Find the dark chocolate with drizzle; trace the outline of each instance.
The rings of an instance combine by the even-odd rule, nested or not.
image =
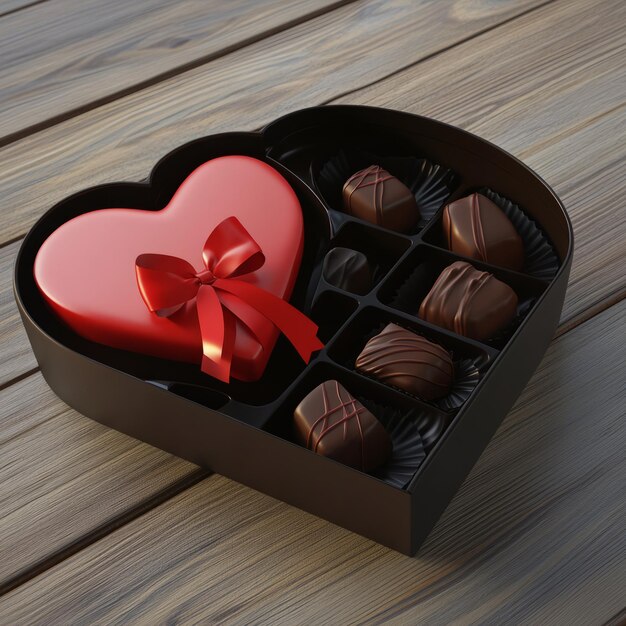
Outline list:
[[[356,399],[337,380],[329,380],[316,387],[299,403],[294,412],[295,433],[300,443],[318,454],[328,457],[365,472],[369,472],[384,464],[391,455],[392,447],[391,439],[378,419]]]
[[[448,248],[461,255],[518,271],[522,270],[524,263],[524,252],[522,240],[512,223],[502,210],[488,198],[477,192],[448,204],[443,210],[443,229]]]
[[[343,198],[344,210],[349,214],[374,224],[399,232],[409,232],[420,219],[420,213],[414,196],[406,185],[378,165],[373,165],[352,175],[345,183],[343,189]]]
[[[469,263],[458,261],[444,269],[419,307],[419,317],[427,321],[467,337],[479,340],[488,339],[512,322],[516,314],[518,299],[514,290],[508,285],[497,279],[490,273],[477,270]]]
[[[454,377],[454,366],[449,353],[441,346],[391,322],[378,334],[369,340],[355,362],[357,369],[380,380],[426,400],[433,400],[446,396],[450,391]]]

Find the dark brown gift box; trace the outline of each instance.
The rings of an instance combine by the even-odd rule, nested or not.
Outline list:
[[[352,106],[316,107],[287,115],[255,133],[232,133],[210,136],[182,146],[159,161],[147,182],[103,185],[82,191],[57,204],[36,223],[21,246],[15,269],[15,295],[26,330],[45,379],[62,400],[90,418],[320,516],[406,554],[415,554],[535,370],[558,324],[572,260],[573,234],[565,209],[548,185],[514,157],[478,137],[434,120],[389,110]],[[156,210],[164,206],[185,177],[201,163],[224,154],[245,154],[267,161],[286,177],[298,194],[305,216],[305,253],[292,303],[313,317],[327,346],[305,367],[285,341],[279,341],[260,382],[221,384],[202,375],[196,367],[123,352],[85,341],[63,326],[46,308],[33,280],[33,262],[39,246],[57,226],[78,214],[114,205]],[[469,340],[419,320],[415,315],[434,273],[460,257],[442,248],[438,234],[443,203],[439,195],[431,201],[432,209],[413,232],[402,236],[343,214],[325,192],[322,168],[343,150],[378,155],[392,163],[417,156],[449,172],[441,178],[447,200],[487,187],[523,208],[526,220],[541,230],[558,258],[550,278],[473,263],[511,285],[526,305],[508,332],[488,343]],[[315,454],[293,442],[291,422],[294,407],[311,389],[330,377],[338,380],[358,398],[399,414],[416,415],[440,427],[422,463],[403,489]],[[457,409],[447,411],[355,372],[354,359],[368,332],[391,320],[441,343],[455,354],[480,361],[480,376],[468,399]],[[339,245],[364,251],[374,266],[374,288],[366,295],[350,294],[325,283],[320,271],[325,251]],[[415,283],[415,307],[402,288]]]

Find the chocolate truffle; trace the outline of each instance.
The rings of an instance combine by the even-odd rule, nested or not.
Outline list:
[[[363,253],[350,249],[341,247],[331,249],[326,255],[323,264],[323,274],[326,281],[334,286],[356,294],[363,294],[368,292],[371,287],[371,273],[368,261],[366,257]]]
[[[357,369],[382,381],[427,400],[432,400],[443,397],[449,393],[454,377],[454,367],[449,353],[441,346],[395,324],[390,323],[378,334],[369,340],[356,360]]]
[[[296,435],[302,444],[317,453],[366,472],[372,471],[387,461],[392,452],[392,444],[389,436],[378,419],[357,400],[336,380],[330,380],[321,384],[308,394],[295,409],[294,416]]]
[[[478,270],[468,263],[457,261],[443,270],[419,308],[419,317],[427,321],[470,338],[481,340],[489,338],[501,329],[507,326],[515,317],[518,300],[516,294],[511,287],[495,278],[492,274]]]
[[[378,165],[373,165],[356,173],[347,180],[343,188],[343,201],[345,211],[349,214],[374,224],[399,232],[406,232],[413,228],[420,218],[418,207],[414,196],[406,185]]]
[[[448,204],[443,210],[443,228],[449,250],[465,256],[518,271],[522,269],[524,262],[524,252],[522,240],[512,223],[501,209],[487,197],[477,192]]]

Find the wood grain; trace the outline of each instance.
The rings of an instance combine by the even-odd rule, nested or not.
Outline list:
[[[624,232],[626,216],[619,208],[626,191],[626,182],[621,173],[626,144],[613,139],[623,133],[624,109],[614,107],[619,100],[619,87],[614,75],[623,70],[620,55],[603,54],[597,43],[601,39],[610,50],[619,43],[621,31],[611,28],[611,12],[601,11],[602,19],[595,19],[584,1],[564,7],[551,5],[418,65],[419,71],[409,70],[346,98],[349,102],[392,106],[439,117],[473,130],[523,156],[557,189],[571,214],[576,233],[575,260],[562,319],[567,324],[589,308],[625,287],[623,267],[626,253],[614,231]],[[71,171],[63,171],[64,158],[70,158],[71,148],[52,159],[42,159],[39,170],[5,172],[0,180],[10,201],[28,210],[20,215],[11,214],[6,222],[17,219],[8,230],[23,229],[42,211],[45,193],[57,200],[68,187],[101,182],[100,172],[109,168],[151,164],[146,155],[156,151],[158,129],[147,135],[139,120],[125,130],[132,139],[121,148],[128,160],[118,165],[108,153],[95,152],[92,144],[110,140],[91,112],[92,126],[84,124],[77,133],[86,135],[78,152],[71,155],[71,160],[84,160]],[[15,367],[1,357],[28,353],[18,317],[14,310],[3,325],[11,335],[0,347],[0,380],[5,381],[33,366],[31,360]],[[256,112],[240,100],[223,109],[214,104],[211,114],[215,131],[236,127],[241,119],[267,113],[260,101]],[[25,148],[33,140],[41,151],[41,140],[34,137],[14,145],[8,162],[15,164],[34,158],[35,147]],[[563,55],[564,41],[551,33],[561,24],[574,32],[578,42],[573,60]],[[535,37],[533,48],[514,49],[508,57],[509,42],[518,28],[524,39]],[[450,103],[450,85],[457,85],[468,96]],[[504,81],[511,84],[510,98],[499,98],[498,85]],[[9,301],[9,284],[0,281],[0,302]],[[11,254],[0,257],[1,274],[7,277]],[[585,101],[585,107],[570,106],[564,109],[560,95],[568,102]],[[489,62],[491,55],[503,60],[495,72]],[[566,81],[558,70],[566,61],[570,67]],[[181,121],[178,127],[183,133],[193,114]],[[163,126],[162,131],[169,135],[174,130]],[[473,78],[468,83],[464,77],[469,71]],[[91,150],[93,165],[86,159]],[[189,92],[182,101],[195,97]],[[537,125],[537,117],[543,116],[544,121]],[[517,87],[518,83],[527,85],[526,90]],[[245,90],[243,83],[233,87]],[[528,137],[521,134],[528,127]]]
[[[27,372],[34,369],[37,365],[20,318],[14,298],[12,286],[14,261],[19,247],[18,242],[0,249],[0,389],[13,379],[22,376]]]
[[[0,391],[0,509],[2,513],[0,519],[0,586],[24,570],[34,567],[41,559],[54,553],[125,511],[134,507],[194,471],[195,466],[84,418],[58,400],[38,373]]]
[[[626,576],[626,476],[623,366],[626,360],[626,303],[620,303],[555,341],[512,413],[506,419],[417,559],[408,558],[220,477],[212,477],[143,516],[0,599],[0,612],[10,621],[98,623],[169,623],[192,622],[229,623],[418,623],[429,624],[524,623],[598,624],[619,612],[623,604],[623,582]]]
[[[0,141],[22,135],[26,129],[32,129],[108,99],[194,65],[202,63],[342,4],[350,0],[297,0],[285,3],[278,0],[232,0],[226,4],[217,0],[206,2],[184,0],[174,3],[163,0],[107,0],[57,0],[34,6],[5,17],[0,23],[0,56],[3,60],[0,70]]]
[[[0,194],[4,207],[0,243],[19,238],[42,212],[71,192],[106,181],[143,179],[163,154],[189,140],[215,132],[253,129],[289,111],[335,98],[347,90],[360,88],[484,29],[539,4],[538,0],[507,0],[495,4],[487,0],[476,1],[406,2],[402,0],[362,0],[307,22],[190,71],[39,132],[0,150]],[[437,28],[424,28],[424,24],[437,24]]]

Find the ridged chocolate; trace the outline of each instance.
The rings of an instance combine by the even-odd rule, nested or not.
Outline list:
[[[443,270],[419,308],[419,317],[427,321],[467,337],[479,340],[488,339],[511,322],[515,317],[518,300],[517,296],[511,287],[495,278],[492,274],[478,270],[468,263],[459,260]]]
[[[326,281],[334,286],[356,294],[365,294],[371,289],[371,271],[367,257],[362,253],[351,249],[340,247],[332,249],[326,254],[323,265],[323,274]]]
[[[420,213],[414,196],[408,187],[388,172],[377,165],[373,165],[352,175],[345,183],[343,189],[343,196],[344,210],[349,214],[377,225],[399,232],[407,232],[413,228],[420,218]]]
[[[356,399],[337,380],[329,380],[316,387],[303,399],[294,411],[294,418],[296,435],[302,444],[317,453],[363,471],[369,472],[384,464],[390,457],[392,450],[391,439],[378,419]]]
[[[441,346],[395,324],[390,323],[378,334],[368,341],[356,361],[357,369],[384,382],[427,400],[434,400],[447,395],[450,391],[454,377],[454,366],[449,353]]]
[[[490,199],[479,193],[475,193],[448,204],[443,210],[443,228],[449,250],[465,256],[518,271],[522,269],[524,264],[524,249],[522,239],[505,213]]]

